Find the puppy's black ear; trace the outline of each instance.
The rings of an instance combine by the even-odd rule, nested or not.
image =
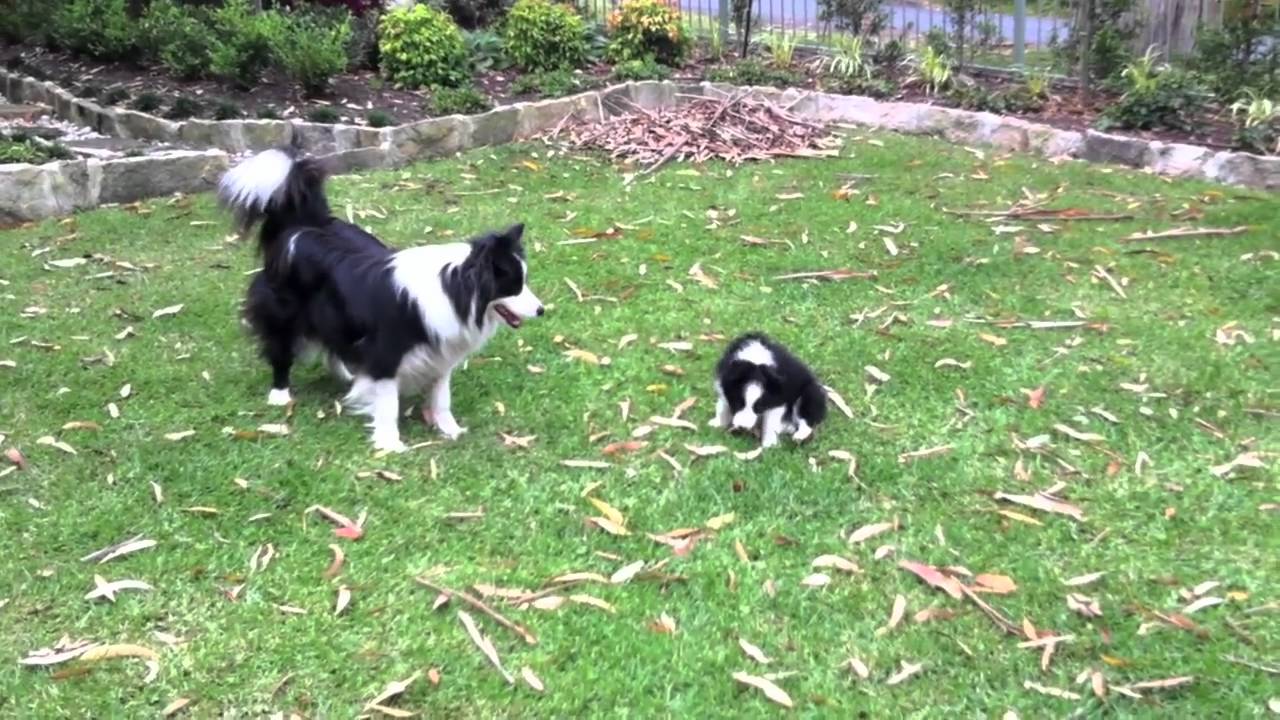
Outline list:
[[[495,246],[500,250],[509,251],[518,253],[522,251],[522,240],[524,229],[524,224],[520,223],[511,226],[503,230],[495,235]]]

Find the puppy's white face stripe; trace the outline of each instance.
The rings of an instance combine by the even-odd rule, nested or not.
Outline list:
[[[754,409],[755,403],[763,394],[763,388],[759,383],[751,382],[743,387],[743,398],[746,406],[734,415],[732,420],[733,426],[742,429],[750,429],[754,427],[757,421],[757,415]]]
[[[753,340],[747,343],[739,350],[735,356],[737,360],[749,363],[754,365],[771,367],[775,365],[775,360],[771,351],[761,343]]]

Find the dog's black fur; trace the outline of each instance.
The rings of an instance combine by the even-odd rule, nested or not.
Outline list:
[[[736,416],[746,408],[745,389],[754,382],[763,390],[750,409],[757,418],[776,408],[785,408],[782,418],[782,427],[794,433],[802,421],[812,429],[825,420],[827,411],[825,390],[815,374],[801,361],[780,344],[762,333],[755,332],[742,335],[731,342],[716,367],[716,378],[719,389],[731,415]],[[764,364],[739,357],[741,350],[756,342],[769,352],[773,364]]]

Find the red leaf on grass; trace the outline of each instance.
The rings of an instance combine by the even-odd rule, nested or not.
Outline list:
[[[334,536],[350,540],[359,540],[363,535],[363,529],[354,525],[347,525],[333,529]]]
[[[963,595],[959,581],[952,577],[944,574],[935,567],[912,561],[904,561],[899,562],[899,567],[912,573],[928,584],[944,591],[954,599],[962,599]]]

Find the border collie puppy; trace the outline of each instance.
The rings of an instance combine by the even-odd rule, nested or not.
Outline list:
[[[465,243],[431,245],[396,251],[358,227],[331,215],[324,188],[325,171],[316,159],[299,158],[293,149],[272,149],[249,158],[226,173],[219,185],[219,199],[233,211],[243,233],[260,223],[259,246],[264,266],[249,286],[245,312],[273,374],[268,404],[288,405],[291,367],[304,349],[318,347],[327,357],[331,371],[351,387],[344,402],[354,411],[371,417],[372,441],[376,449],[404,451],[398,428],[400,394],[421,390],[428,394],[423,417],[431,416],[442,435],[453,440],[464,432],[451,413],[450,377],[457,366],[486,343],[502,324],[519,329],[524,319],[543,315],[544,307],[526,283],[527,269],[522,246],[523,224],[477,237]]]
[[[826,417],[826,392],[810,369],[781,345],[761,333],[748,333],[732,341],[716,367],[716,391],[718,396],[716,415],[710,422],[711,426],[751,431],[759,427],[763,448],[777,445],[779,433],[788,432],[797,443],[806,440]]]

